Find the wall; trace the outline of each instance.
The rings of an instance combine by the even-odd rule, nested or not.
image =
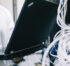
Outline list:
[[[20,12],[25,1],[26,0],[17,0],[17,18],[19,16]]]
[[[7,8],[10,12],[13,17],[13,0],[0,0],[0,5],[2,5]]]

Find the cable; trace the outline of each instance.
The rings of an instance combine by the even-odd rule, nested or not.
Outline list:
[[[64,66],[68,66],[66,65],[70,63],[70,55],[67,53],[70,53],[70,26],[68,26],[65,22],[65,18],[67,10],[67,1],[69,0],[60,0],[60,2],[57,13],[57,24],[60,26],[61,30],[57,32],[55,36],[54,37],[53,41],[48,47],[45,52],[43,57],[42,66],[45,66],[45,62],[46,58],[50,58],[48,56],[50,51],[50,50],[59,40],[58,49],[57,56],[53,55],[50,53],[52,56],[56,57],[58,58],[54,60],[58,62],[58,65],[55,61],[54,64],[53,62],[54,66],[58,66],[56,65],[60,66],[60,65]],[[48,60],[49,62],[50,65],[50,61],[49,60],[51,59]],[[49,66],[48,63],[47,66]]]

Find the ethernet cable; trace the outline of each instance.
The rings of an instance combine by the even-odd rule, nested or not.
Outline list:
[[[57,23],[61,28],[62,29],[58,32],[56,34],[54,37],[53,41],[52,42],[48,47],[45,52],[43,57],[42,66],[45,66],[45,62],[46,64],[45,60],[48,59],[47,62],[48,60],[47,66],[50,66],[50,60],[48,56],[50,51],[50,54],[55,57],[57,57],[57,59],[56,58],[54,64],[53,62],[54,66],[60,66],[60,65],[64,66],[68,66],[68,63],[70,66],[70,55],[69,54],[70,50],[69,52],[70,48],[70,44],[69,46],[70,42],[70,26],[68,26],[65,22],[65,18],[67,10],[67,1],[69,0],[60,0],[60,3],[58,8],[57,17]],[[58,49],[57,54],[56,56],[51,54],[50,50],[54,45],[55,47],[55,44],[59,41]],[[56,60],[58,63],[57,65]],[[64,12],[64,13],[63,14],[63,12]]]

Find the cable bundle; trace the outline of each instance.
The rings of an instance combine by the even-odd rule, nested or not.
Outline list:
[[[46,50],[44,55],[43,58],[42,66],[46,66],[44,65],[47,64],[47,66],[50,66],[50,63],[54,63],[52,64],[55,66],[62,66],[60,65],[65,66],[70,66],[70,26],[69,26],[65,23],[65,19],[67,10],[67,0],[60,0],[60,3],[58,8],[57,17],[57,23],[61,28],[62,29],[58,32],[56,34],[54,37],[53,41],[48,47]],[[57,55],[55,55],[51,54],[50,49],[54,47],[55,46],[57,42],[59,42],[58,45],[58,50],[55,51],[57,51]],[[56,57],[55,61],[54,62],[51,62],[50,58],[49,57],[49,52],[51,56]]]

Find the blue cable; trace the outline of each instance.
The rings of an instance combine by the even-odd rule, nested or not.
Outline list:
[[[54,55],[57,54],[57,50],[59,42],[59,40],[51,50],[50,48],[50,52]]]
[[[59,5],[60,0],[57,0],[57,1]]]

